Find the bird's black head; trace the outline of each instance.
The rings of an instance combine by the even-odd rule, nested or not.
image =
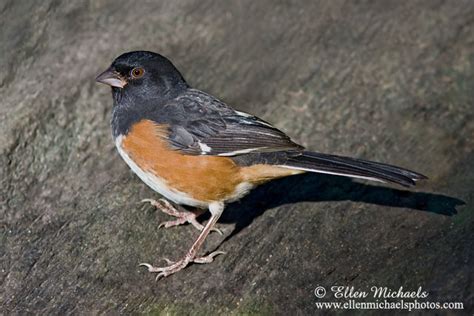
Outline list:
[[[188,86],[181,74],[169,60],[163,56],[156,53],[144,51],[135,51],[122,54],[116,58],[110,67],[96,78],[97,82],[103,83],[111,86],[113,90],[114,99],[121,98],[125,95],[129,98],[138,99],[145,99],[174,97],[188,87]]]

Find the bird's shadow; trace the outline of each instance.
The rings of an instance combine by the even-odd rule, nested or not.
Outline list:
[[[393,207],[406,208],[434,213],[446,216],[451,216],[457,213],[456,207],[466,203],[462,200],[444,195],[431,193],[417,192],[356,182],[348,178],[328,175],[308,173],[281,179],[267,183],[255,189],[240,201],[229,205],[219,221],[226,223],[236,223],[235,230],[225,239],[228,240],[250,224],[254,219],[262,214],[268,209],[291,203],[307,201],[315,202],[332,201],[352,201]]]

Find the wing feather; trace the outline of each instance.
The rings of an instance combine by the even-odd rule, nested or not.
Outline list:
[[[274,127],[269,123],[250,114],[234,110],[224,103],[209,95],[198,90],[190,89],[187,93],[178,98],[171,104],[166,105],[166,114],[170,119],[170,143],[176,149],[191,155],[207,155],[234,156],[254,152],[272,152],[286,150],[302,150],[303,147],[293,142],[286,134]],[[179,114],[179,123],[173,124],[173,118]],[[181,113],[187,113],[184,117]]]

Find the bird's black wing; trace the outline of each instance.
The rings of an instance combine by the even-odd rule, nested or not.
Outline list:
[[[170,130],[169,141],[172,147],[187,154],[196,155],[235,156],[250,153],[272,152],[285,150],[296,151],[301,151],[303,147],[295,143],[285,134],[270,124],[252,115],[234,110],[224,103],[209,95],[198,90],[191,89],[165,106],[160,110],[166,113],[167,121]]]

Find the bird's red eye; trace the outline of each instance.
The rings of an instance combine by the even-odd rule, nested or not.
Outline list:
[[[139,78],[143,76],[145,72],[145,70],[144,69],[140,67],[136,67],[131,70],[131,74],[133,78]]]

